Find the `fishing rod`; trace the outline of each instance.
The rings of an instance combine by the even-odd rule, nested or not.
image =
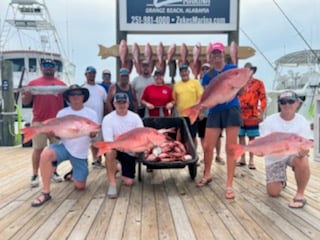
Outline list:
[[[263,53],[259,48],[248,35],[240,26],[240,30],[248,39],[254,46],[263,57],[275,72],[276,72],[276,69],[270,61]]]
[[[307,46],[311,52],[315,57],[317,61],[317,63],[320,63],[320,58],[317,54],[312,48],[300,32],[292,22],[282,9],[275,0],[273,0],[274,3],[278,8],[287,20],[289,23],[294,29],[304,42]]]

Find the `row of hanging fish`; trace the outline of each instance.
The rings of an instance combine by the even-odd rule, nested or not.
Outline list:
[[[128,45],[125,39],[120,41],[118,53],[120,59],[121,67],[128,68],[131,73],[134,66],[138,74],[141,74],[141,62],[145,60],[149,62],[149,67],[150,72],[153,72],[154,68],[158,69],[165,73],[167,65],[169,65],[170,73],[169,75],[174,78],[175,74],[176,63],[180,66],[185,64],[190,66],[192,73],[195,78],[199,78],[198,77],[200,73],[202,64],[209,62],[210,58],[210,43],[206,48],[205,58],[201,57],[202,55],[202,48],[201,43],[197,43],[193,48],[191,53],[186,44],[182,42],[181,46],[177,46],[175,43],[165,49],[163,43],[161,42],[157,45],[154,52],[152,46],[148,42],[144,47],[144,49],[140,49],[139,45],[135,42],[132,46],[131,52]],[[234,42],[232,42],[230,48],[230,54],[231,60],[235,65],[237,61],[238,49],[237,51],[238,45]],[[141,54],[140,50],[144,50],[143,54]],[[128,55],[130,51],[131,55]]]

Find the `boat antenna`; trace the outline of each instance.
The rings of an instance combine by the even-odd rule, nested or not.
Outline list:
[[[274,71],[276,72],[276,69],[270,61],[263,53],[259,48],[248,35],[240,26],[240,30],[248,39],[254,46],[263,57]]]
[[[278,8],[290,24],[301,38],[307,46],[311,52],[315,57],[317,61],[317,63],[320,63],[320,58],[317,54],[312,48],[300,32],[292,22],[275,0],[273,0],[274,3]]]

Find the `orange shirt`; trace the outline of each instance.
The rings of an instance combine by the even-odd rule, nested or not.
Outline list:
[[[266,106],[267,102],[265,89],[264,84],[262,81],[254,78],[252,78],[247,84],[244,88],[243,92],[239,97],[241,108],[241,112],[242,116],[243,124],[248,126],[253,125],[258,125],[260,121],[256,118],[259,116],[259,113],[264,113]]]

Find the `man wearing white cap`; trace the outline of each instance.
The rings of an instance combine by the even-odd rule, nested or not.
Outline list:
[[[106,70],[103,70],[102,75],[102,82],[98,84],[101,86],[105,89],[106,93],[108,93],[109,88],[111,84],[111,73],[108,69],[104,69]]]

